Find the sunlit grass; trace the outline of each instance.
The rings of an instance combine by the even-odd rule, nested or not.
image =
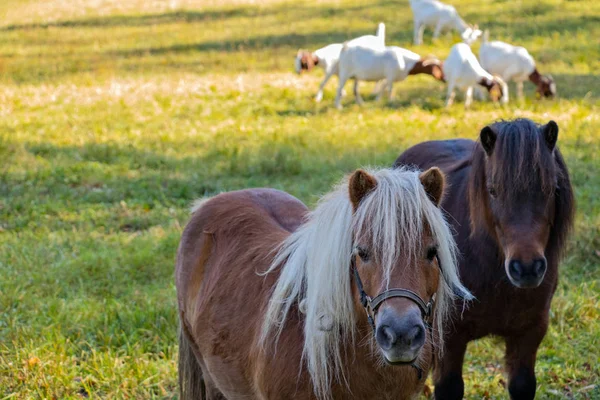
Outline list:
[[[396,85],[394,102],[374,102],[369,84],[360,85],[368,103],[359,108],[349,95],[342,113],[332,108],[336,79],[329,84],[321,105],[311,101],[323,73],[298,76],[292,73],[292,59],[298,47],[313,48],[373,31],[378,20],[386,21],[389,43],[403,45],[421,53],[445,56],[456,37],[448,35],[417,49],[409,44],[413,26],[407,2],[326,2],[235,1],[225,5],[212,1],[26,1],[8,0],[0,8],[0,116],[0,398],[176,398],[176,312],[173,270],[175,251],[193,199],[244,187],[268,186],[286,190],[311,205],[342,175],[362,165],[388,166],[404,148],[424,140],[475,136],[484,125],[499,118],[529,117],[541,123],[554,118],[561,128],[559,143],[570,167],[578,203],[577,220],[552,308],[551,327],[538,355],[539,398],[599,398],[600,318],[599,303],[600,228],[599,115],[600,75],[600,6],[594,1],[493,2],[453,1],[466,20],[492,28],[492,36],[516,41],[528,47],[539,61],[540,70],[553,73],[561,96],[556,101],[535,101],[531,85],[526,85],[528,100],[502,108],[478,101],[466,112],[460,101],[450,110],[443,109],[445,86],[420,76]],[[505,398],[501,342],[492,338],[471,344],[464,368],[468,398]]]

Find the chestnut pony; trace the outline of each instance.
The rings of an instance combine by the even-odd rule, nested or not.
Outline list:
[[[288,194],[271,189],[251,189],[220,194],[202,203],[194,212],[182,235],[176,263],[176,284],[180,317],[180,351],[179,370],[181,399],[310,399],[317,398],[396,399],[413,398],[424,386],[424,375],[429,370],[435,347],[441,348],[442,324],[455,291],[468,294],[457,278],[455,259],[455,243],[438,205],[444,189],[444,178],[439,169],[434,168],[420,174],[414,171],[385,169],[370,173],[360,169],[321,200],[316,209],[310,213],[300,201]]]
[[[443,169],[449,182],[449,189],[441,207],[450,215],[460,253],[459,268],[461,279],[476,298],[445,333],[446,351],[433,368],[436,399],[459,399],[463,397],[462,363],[468,342],[489,335],[504,337],[506,346],[506,368],[509,376],[508,389],[512,399],[533,399],[536,391],[535,364],[537,350],[548,328],[550,304],[557,285],[559,260],[574,219],[574,199],[566,164],[557,146],[558,126],[553,120],[541,127],[526,118],[495,123],[482,129],[478,142],[462,139],[421,143],[405,151],[396,161],[396,165],[415,165],[422,169],[434,164]]]

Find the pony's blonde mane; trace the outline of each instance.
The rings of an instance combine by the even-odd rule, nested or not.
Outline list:
[[[350,268],[353,244],[358,238],[371,240],[370,247],[382,268],[388,285],[390,274],[401,252],[411,262],[420,252],[423,229],[428,226],[437,244],[444,279],[440,280],[435,309],[437,345],[440,351],[445,319],[453,296],[452,285],[467,292],[459,281],[456,268],[456,247],[449,229],[439,208],[430,201],[420,181],[418,172],[405,169],[385,169],[370,172],[377,181],[376,188],[364,197],[354,214],[349,198],[347,177],[338,185],[335,190],[322,198],[314,211],[310,213],[307,221],[285,240],[266,273],[280,269],[280,274],[269,303],[262,331],[261,341],[265,349],[273,331],[275,343],[284,327],[288,314],[294,305],[298,307],[301,302],[305,314],[303,358],[312,379],[316,396],[328,399],[332,381],[345,382],[342,363],[343,342],[354,341],[356,326],[356,314],[351,287]]]

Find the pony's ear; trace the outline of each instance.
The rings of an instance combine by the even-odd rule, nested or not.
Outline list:
[[[497,136],[496,134],[490,126],[486,126],[481,130],[480,135],[480,141],[485,151],[489,156],[493,152]]]
[[[354,172],[350,178],[349,183],[349,194],[350,200],[353,206],[353,209],[355,212],[363,198],[373,190],[377,186],[377,182],[375,178],[364,170],[359,169]]]
[[[558,137],[558,133],[559,129],[557,123],[551,119],[542,129],[544,138],[547,145],[550,151],[554,150]]]
[[[419,175],[419,178],[428,196],[433,203],[437,206],[439,206],[441,202],[443,196],[445,184],[445,176],[439,168],[435,167],[432,167],[427,170]]]

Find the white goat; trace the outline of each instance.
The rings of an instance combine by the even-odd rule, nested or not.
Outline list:
[[[409,75],[424,73],[431,75],[440,80],[444,80],[444,75],[441,62],[436,59],[424,59],[417,54],[403,48],[392,46],[383,48],[373,48],[358,46],[349,46],[345,45],[341,53],[339,63],[339,84],[335,102],[336,108],[341,109],[342,90],[347,80],[353,77],[354,81],[354,93],[357,103],[362,105],[363,101],[358,91],[358,81],[380,81],[385,79],[388,96],[392,99],[392,87],[394,82],[403,80]],[[383,90],[378,93],[378,99],[381,97]]]
[[[447,28],[453,28],[459,32],[464,42],[470,45],[480,37],[483,32],[475,26],[471,26],[464,21],[453,6],[445,4],[437,0],[410,0],[410,4],[414,19],[414,42],[416,46],[422,44],[424,31],[426,27],[435,27],[433,37],[438,38],[441,32]]]
[[[482,68],[468,44],[462,43],[458,43],[453,46],[449,55],[443,65],[445,78],[448,86],[446,106],[449,107],[453,102],[455,94],[455,88],[459,88],[466,91],[465,107],[469,107],[472,103],[473,89],[474,85],[481,85],[487,89],[493,101],[500,101],[504,104],[508,102],[508,88],[505,82],[497,76],[493,76]]]
[[[296,72],[309,71],[316,65],[322,67],[325,72],[325,76],[319,87],[315,100],[318,102],[322,100],[323,90],[329,79],[334,75],[338,75],[338,63],[343,44],[336,43],[326,46],[311,53],[305,50],[299,50],[296,56],[295,63]],[[346,46],[358,46],[374,48],[385,48],[385,23],[379,23],[377,30],[376,35],[364,35],[346,42]]]
[[[499,76],[505,81],[515,81],[517,85],[517,98],[523,98],[523,82],[530,79],[537,87],[537,92],[540,96],[549,97],[553,97],[556,93],[556,86],[553,78],[549,75],[544,76],[539,73],[536,67],[534,59],[524,47],[514,46],[504,42],[498,41],[488,42],[489,33],[486,29],[482,42],[479,53],[481,65],[486,71]]]

